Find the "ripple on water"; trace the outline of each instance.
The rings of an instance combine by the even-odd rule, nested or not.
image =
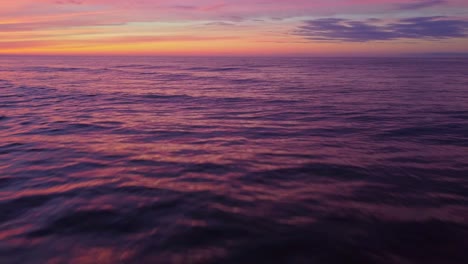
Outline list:
[[[468,99],[465,95],[466,61],[459,59],[401,59],[217,58],[96,58],[34,57],[25,65],[23,60],[0,57],[0,263],[70,263],[335,263],[462,263],[467,258],[468,168],[467,152],[468,136]]]

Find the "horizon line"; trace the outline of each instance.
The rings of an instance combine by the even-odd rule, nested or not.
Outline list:
[[[318,58],[415,58],[419,57],[428,58],[441,58],[445,57],[450,58],[454,58],[459,57],[464,58],[468,58],[468,52],[464,53],[458,53],[456,52],[452,53],[420,53],[398,54],[387,54],[383,55],[369,54],[352,54],[328,55],[306,54],[259,54],[255,55],[245,54],[205,54],[201,55],[189,54],[18,54],[0,53],[0,57],[189,57],[198,58],[202,57],[223,58],[231,57],[246,58]]]

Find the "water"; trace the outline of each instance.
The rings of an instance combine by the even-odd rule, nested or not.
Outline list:
[[[248,58],[0,57],[0,263],[465,263],[468,252],[468,61],[461,59],[383,59]]]

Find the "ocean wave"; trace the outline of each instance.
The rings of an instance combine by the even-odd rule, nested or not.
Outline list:
[[[466,258],[468,195],[468,162],[466,155],[468,132],[465,61],[455,60],[362,59],[240,58],[176,58],[130,58],[126,61],[104,58],[34,58],[29,67],[16,60],[2,60],[0,90],[0,262],[15,263],[80,262],[86,256],[104,263],[156,263],[170,261],[186,263],[344,263],[462,263]],[[446,72],[440,75],[441,62]]]

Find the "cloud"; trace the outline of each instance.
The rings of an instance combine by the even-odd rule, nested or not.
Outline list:
[[[202,46],[218,49],[218,45],[213,38],[227,43],[220,46],[220,50],[229,48],[239,50],[255,47],[256,51],[262,53],[268,50],[284,50],[288,53],[292,50],[298,53],[309,51],[314,53],[321,49],[319,41],[311,43],[310,39],[330,42],[361,42],[403,40],[391,42],[391,49],[399,50],[416,48],[407,43],[406,39],[440,39],[466,36],[466,23],[462,20],[468,20],[468,0],[290,0],[286,1],[270,0],[136,0],[15,0],[2,2],[0,14],[0,52],[28,46],[52,49],[57,42],[59,47],[93,47],[97,50],[106,50],[106,46],[113,46],[123,42],[130,47],[132,43],[139,44],[143,47],[166,46],[170,49],[185,49],[184,43],[195,50]],[[430,47],[435,50],[465,50],[468,37],[462,40],[458,39],[437,44],[425,43],[426,50]],[[324,45],[324,49],[350,50],[362,48],[366,45],[346,45]],[[379,43],[377,49],[387,48],[386,43]],[[397,19],[403,17],[417,17],[413,19]],[[294,31],[295,36],[285,35]],[[326,17],[335,17],[340,18],[317,19]],[[377,18],[373,20],[365,19],[371,17]],[[295,45],[293,50],[288,44]],[[423,16],[429,18],[416,18]]]
[[[79,5],[83,4],[84,1],[82,0],[58,0],[56,1],[55,2],[55,3],[60,4],[72,4]]]
[[[387,41],[399,39],[440,39],[468,37],[468,21],[443,17],[416,17],[412,18],[401,19],[395,22],[386,22],[380,19],[370,19],[363,21],[359,21],[335,18],[330,18],[311,20],[307,21],[294,32],[295,35],[299,35],[311,40],[328,41],[358,42],[381,41]]]
[[[426,8],[441,5],[445,4],[448,2],[445,0],[424,0],[420,1],[414,2],[409,3],[399,4],[397,9],[402,10],[414,10]]]
[[[44,15],[59,12],[67,13],[78,10],[103,10],[120,12],[123,22],[160,21],[217,20],[235,17],[245,20],[272,18],[286,19],[290,18],[314,16],[367,15],[379,16],[383,14],[394,14],[403,10],[418,10],[423,8],[436,6],[441,8],[461,11],[468,9],[468,2],[464,0],[332,0],[290,0],[286,1],[270,0],[253,1],[249,0],[232,0],[228,1],[212,0],[174,0],[170,1],[164,0],[17,0],[13,1],[4,1],[0,10],[0,17],[4,19],[17,15],[26,16]],[[431,10],[433,14],[440,14],[440,10]],[[107,19],[104,15],[100,19]]]
[[[211,26],[228,27],[235,26],[238,24],[228,22],[220,21],[216,21],[212,22],[206,23],[203,25],[207,26]]]

